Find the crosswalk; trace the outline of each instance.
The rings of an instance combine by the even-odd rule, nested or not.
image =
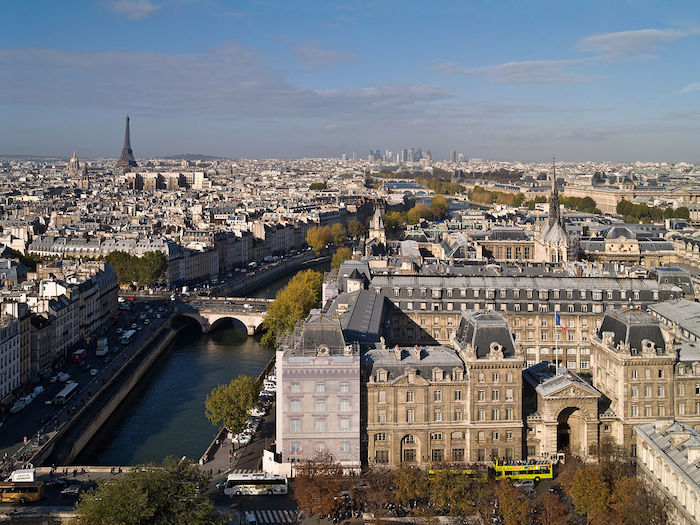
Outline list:
[[[275,509],[271,510],[266,510],[246,511],[255,514],[258,525],[289,524],[294,524],[298,523],[297,514],[295,510]]]

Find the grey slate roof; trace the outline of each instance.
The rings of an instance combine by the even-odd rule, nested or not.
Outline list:
[[[561,367],[557,368],[555,364],[544,361],[530,367],[523,371],[523,379],[529,383],[535,390],[543,396],[559,391],[573,385],[577,386],[597,396],[602,396],[599,391],[577,375]]]
[[[631,354],[641,354],[642,350],[642,341],[646,339],[652,341],[656,346],[657,354],[665,354],[665,341],[660,326],[659,321],[648,314],[638,310],[608,310],[605,315],[597,336],[602,337],[603,332],[612,332],[615,346],[622,342],[629,344]]]
[[[413,348],[409,347],[401,349],[402,360],[398,361],[394,347],[384,349],[378,348],[370,349],[361,355],[361,365],[367,374],[373,374],[380,369],[388,370],[388,379],[393,380],[404,375],[407,368],[415,368],[418,375],[430,380],[432,376],[432,370],[437,367],[442,369],[447,373],[456,368],[464,369],[464,363],[453,349],[443,346],[431,346],[427,347],[420,347],[420,359],[414,356]]]
[[[339,317],[345,338],[348,342],[371,343],[378,342],[382,334],[382,326],[385,315],[390,305],[384,296],[365,290],[360,290],[356,292],[340,294],[331,307],[333,310],[339,302],[346,303],[350,305],[348,310]]]
[[[683,299],[679,299],[650,305],[647,309],[661,317],[667,319],[671,322],[677,324],[685,333],[683,335],[700,341],[700,303],[695,302]]]
[[[635,432],[644,440],[668,459],[667,464],[683,479],[689,484],[696,493],[700,492],[700,460],[690,463],[688,459],[688,448],[700,447],[700,435],[688,425],[676,421],[658,431],[654,422],[635,427]],[[672,446],[671,438],[673,433],[687,433],[689,439],[675,447]]]
[[[463,311],[457,331],[456,336],[457,341],[462,345],[470,344],[475,348],[477,358],[484,358],[488,357],[492,343],[501,344],[504,357],[511,357],[515,355],[514,342],[507,321],[498,313],[483,313],[476,311]]]

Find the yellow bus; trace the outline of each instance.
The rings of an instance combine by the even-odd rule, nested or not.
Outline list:
[[[473,468],[461,469],[448,469],[449,474],[454,475],[460,475],[475,479],[479,481],[488,481],[489,478],[488,473],[488,469],[482,465],[477,465]],[[437,473],[446,471],[443,469],[430,468],[428,472],[429,479],[433,479]]]
[[[21,504],[40,501],[44,496],[44,482],[0,482],[0,503],[19,503]]]
[[[500,464],[497,458],[493,458],[495,479],[532,479],[535,481],[540,481],[540,479],[549,479],[553,478],[553,465],[549,462],[543,461],[539,461],[528,464],[521,464],[517,463],[507,464]]]

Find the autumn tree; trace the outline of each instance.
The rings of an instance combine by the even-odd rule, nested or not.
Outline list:
[[[448,209],[448,203],[445,197],[438,195],[432,198],[431,203],[431,212],[434,218],[438,220],[446,217]]]
[[[206,495],[209,478],[196,464],[189,460],[176,460],[172,458],[166,458],[162,465],[151,465],[137,468],[117,477],[110,478],[107,482],[99,482],[96,488],[83,493],[76,506],[76,524],[81,525],[113,525],[117,524],[140,525],[205,525],[224,524],[228,522],[228,518],[220,516],[216,513],[213,501]]]
[[[417,224],[424,218],[432,218],[432,213],[429,207],[421,202],[417,204],[407,212],[407,220],[408,224]]]
[[[322,190],[326,190],[327,186],[325,182],[315,182],[310,185],[309,189],[313,191]]]
[[[430,490],[430,501],[433,506],[444,509],[449,509],[450,515],[457,516],[463,516],[473,512],[474,488],[480,482],[469,476],[461,472],[462,469],[449,467],[436,469],[431,477],[429,484]]]
[[[420,501],[424,499],[428,493],[428,480],[426,471],[416,467],[402,464],[399,468],[394,471],[394,495],[397,502],[403,505],[408,505],[413,502]]]
[[[282,290],[278,292],[274,301],[269,304],[263,324],[264,333],[261,342],[266,346],[272,347],[276,346],[278,338],[282,335],[293,330],[297,323],[306,318],[312,308],[318,307],[320,302],[323,277],[322,273],[311,270],[305,270],[297,273]]]
[[[207,397],[205,401],[205,415],[216,426],[223,424],[230,432],[239,433],[245,428],[248,417],[248,410],[254,407],[258,400],[260,385],[250,376],[243,374],[234,379],[230,383],[218,385]]]
[[[572,522],[573,518],[567,505],[562,501],[559,495],[549,492],[545,492],[537,496],[534,503],[535,511],[535,520],[538,525],[566,525]]]
[[[363,237],[368,232],[367,227],[361,223],[357,221],[350,221],[348,225],[348,234],[352,237]]]
[[[314,251],[316,255],[320,255],[324,248],[333,240],[333,236],[331,230],[328,226],[315,226],[310,228],[306,236],[306,242]]]
[[[586,516],[589,521],[597,517],[607,509],[610,496],[610,490],[603,478],[603,473],[600,465],[586,464],[576,471],[570,484],[569,493],[572,499],[577,512]]]
[[[519,489],[513,486],[509,480],[500,480],[495,487],[494,492],[498,502],[498,511],[504,522],[504,525],[526,525],[530,511],[530,502],[527,496]]]
[[[337,509],[340,503],[338,497],[344,482],[342,466],[336,462],[332,455],[328,453],[317,453],[312,459],[303,461],[298,464],[295,481],[294,497],[300,509],[310,515],[324,516],[332,513]]]
[[[400,212],[390,211],[383,215],[382,219],[383,219],[384,226],[387,231],[394,231],[402,229],[405,220],[403,216]]]
[[[625,525],[664,525],[668,524],[667,505],[666,500],[648,488],[642,480],[636,477],[626,477],[620,479],[615,483],[615,487],[610,499],[610,506],[614,513],[614,517],[621,523]]]
[[[390,469],[373,466],[364,474],[364,480],[368,486],[358,494],[360,502],[364,504],[366,511],[372,513],[377,517],[386,513],[386,505],[391,501],[394,496],[393,485],[393,473]]]
[[[341,247],[335,252],[332,258],[331,265],[332,269],[339,269],[343,261],[348,260],[352,258],[352,250],[347,247]]]
[[[338,245],[344,243],[347,239],[347,231],[344,225],[340,223],[336,223],[331,227],[331,231],[333,242]]]

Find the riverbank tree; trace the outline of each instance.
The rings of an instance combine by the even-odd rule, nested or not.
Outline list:
[[[105,259],[108,264],[114,268],[117,275],[118,283],[125,284],[137,283],[142,286],[154,283],[164,275],[167,269],[167,261],[164,254],[159,251],[150,251],[146,252],[140,257],[131,255],[123,251],[113,251],[107,255]]]
[[[76,515],[75,524],[80,525],[112,525],[116,524],[143,525],[203,525],[224,524],[228,522],[228,518],[217,514],[212,500],[206,495],[210,477],[200,470],[197,464],[190,460],[184,459],[179,461],[169,457],[160,465],[147,465],[100,483],[94,488],[83,493],[76,506]]]
[[[227,384],[218,385],[207,397],[205,401],[205,414],[208,420],[217,426],[223,424],[230,432],[238,433],[245,429],[248,418],[248,410],[254,407],[257,402],[260,389],[259,383],[250,376],[242,374]]]
[[[348,260],[352,258],[352,250],[347,247],[342,247],[337,249],[332,258],[331,264],[331,268],[335,269],[339,269],[343,261]]]
[[[320,303],[323,275],[319,272],[311,270],[305,270],[297,273],[282,290],[278,292],[276,298],[268,307],[266,316],[263,325],[264,333],[261,341],[264,346],[275,347],[280,336],[294,329],[297,323],[305,318],[312,308],[318,307]]]
[[[320,255],[327,244],[331,243],[333,240],[333,234],[330,227],[326,226],[314,226],[308,230],[306,237],[306,244],[312,248],[316,255]]]

